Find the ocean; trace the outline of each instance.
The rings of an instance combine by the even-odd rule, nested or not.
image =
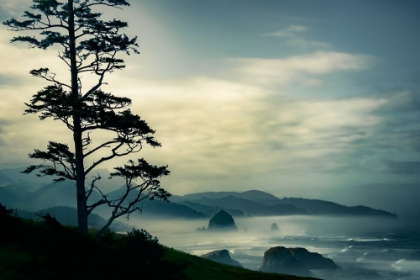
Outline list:
[[[416,280],[420,279],[420,231],[411,229],[400,221],[372,218],[326,217],[291,216],[281,216],[277,217],[257,217],[234,219],[239,231],[226,233],[196,232],[197,228],[207,226],[208,220],[196,220],[192,221],[178,220],[150,220],[144,219],[130,220],[133,226],[145,229],[158,238],[161,244],[198,256],[216,250],[227,249],[233,259],[238,260],[246,269],[259,270],[265,250],[275,246],[296,247],[302,247],[331,259],[343,269],[333,271],[327,270],[311,270],[314,276],[325,280],[382,279],[393,279]],[[277,224],[279,231],[271,231],[272,222]]]

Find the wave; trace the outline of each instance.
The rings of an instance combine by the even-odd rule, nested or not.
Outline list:
[[[401,259],[390,265],[396,270],[399,271],[408,271],[413,272],[420,273],[420,261],[410,260],[405,259]]]
[[[385,238],[350,238],[345,241],[354,242],[376,242],[387,241],[391,241],[391,239]]]
[[[349,247],[346,247],[340,251],[343,253],[344,253],[351,249],[352,248],[354,247],[352,246],[347,246]]]
[[[401,259],[397,261],[390,266],[394,267],[397,271],[398,269],[398,271],[402,269],[402,264],[405,260],[406,259]]]
[[[362,257],[357,258],[356,261],[356,262],[360,263],[361,262],[365,262],[366,260],[366,256],[367,258],[368,254],[369,253],[365,252]]]

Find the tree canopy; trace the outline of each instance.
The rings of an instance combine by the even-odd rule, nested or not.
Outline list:
[[[125,68],[125,60],[118,55],[139,54],[137,37],[130,38],[120,31],[128,27],[128,23],[117,19],[103,20],[101,12],[94,11],[101,7],[121,8],[130,4],[124,0],[69,0],[65,1],[49,0],[34,0],[30,11],[25,11],[21,20],[13,18],[2,23],[15,31],[38,31],[38,37],[26,36],[18,36],[11,39],[11,43],[18,42],[28,43],[31,48],[47,49],[58,44],[61,50],[57,56],[69,70],[70,83],[57,79],[57,75],[48,68],[30,70],[32,76],[46,80],[52,84],[38,91],[26,105],[25,114],[37,114],[41,120],[52,119],[61,121],[73,134],[74,147],[70,148],[67,143],[49,142],[46,150],[35,149],[28,157],[38,160],[43,160],[43,164],[29,166],[24,172],[29,173],[36,171],[38,176],[54,176],[54,181],[73,180],[76,184],[77,193],[78,225],[81,232],[88,233],[87,216],[99,205],[107,205],[113,209],[108,222],[99,233],[103,232],[117,218],[141,209],[139,202],[144,199],[161,199],[167,202],[170,194],[161,187],[158,178],[169,175],[168,166],[157,166],[149,164],[145,159],[129,160],[127,164],[116,168],[111,175],[125,178],[125,194],[117,199],[111,199],[96,186],[101,176],[94,176],[88,187],[86,183],[87,175],[100,165],[117,157],[122,157],[141,151],[144,146],[158,147],[162,146],[154,137],[155,132],[144,120],[129,109],[131,99],[102,91],[106,75]],[[94,131],[109,131],[115,136],[102,143],[94,145],[91,137]],[[85,72],[94,73],[97,79],[93,86],[85,90],[80,74]],[[103,198],[89,204],[88,200],[93,191],[98,191]],[[134,200],[129,195],[134,192]]]

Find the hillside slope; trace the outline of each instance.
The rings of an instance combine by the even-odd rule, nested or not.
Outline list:
[[[100,239],[94,239],[90,236],[83,236],[74,228],[63,227],[54,223],[44,222],[31,222],[10,216],[0,204],[0,222],[4,227],[0,233],[0,278],[4,280],[43,279],[47,280],[51,279],[131,279],[135,270],[141,273],[149,272],[146,279],[169,279],[176,280],[181,279],[222,280],[233,279],[256,280],[285,280],[316,279],[298,277],[286,275],[264,273],[221,264],[195,256],[164,247],[157,242],[159,241],[144,231],[133,230],[126,235],[108,234]]]

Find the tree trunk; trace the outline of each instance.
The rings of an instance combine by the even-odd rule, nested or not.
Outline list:
[[[70,59],[71,71],[71,83],[72,91],[71,93],[74,101],[73,126],[74,124],[73,137],[75,146],[76,166],[76,179],[77,201],[78,225],[79,230],[84,234],[88,234],[88,219],[87,204],[85,184],[85,175],[83,157],[82,134],[81,125],[81,121],[79,113],[80,106],[78,103],[79,96],[78,73],[76,61],[76,46],[74,16],[73,0],[68,0],[69,14],[68,22],[69,28]]]
[[[95,234],[95,238],[97,238],[97,239],[107,230],[114,220],[114,219],[115,218],[111,217],[106,224],[107,225],[105,225]]]

